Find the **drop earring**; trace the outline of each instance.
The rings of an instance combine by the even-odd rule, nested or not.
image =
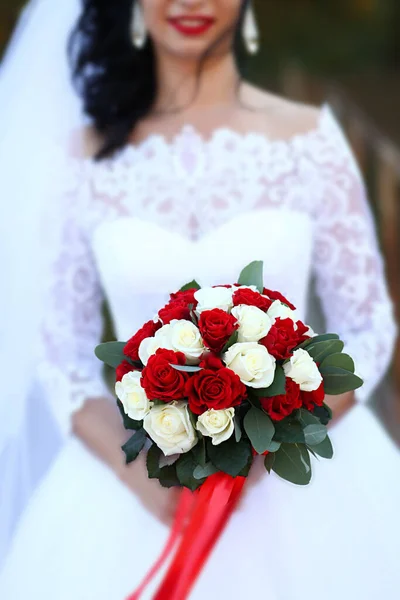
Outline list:
[[[251,0],[250,0],[246,9],[244,17],[242,34],[244,43],[248,52],[253,55],[257,53],[259,49],[259,32],[255,17],[254,10]]]
[[[139,0],[136,0],[134,5],[132,17],[131,30],[132,41],[134,46],[139,50],[143,48],[146,42],[147,38],[147,31],[142,10],[140,5]]]

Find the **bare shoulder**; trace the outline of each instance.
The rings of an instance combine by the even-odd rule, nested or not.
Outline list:
[[[257,121],[257,128],[260,132],[280,138],[289,137],[294,135],[306,133],[318,128],[320,121],[322,108],[317,106],[293,101],[280,96],[265,91],[246,83],[243,87],[243,99],[245,103],[252,107],[254,117]]]
[[[74,157],[83,159],[87,158],[91,158],[97,154],[101,147],[102,141],[100,136],[93,127],[87,126],[73,131],[69,139],[69,154]]]

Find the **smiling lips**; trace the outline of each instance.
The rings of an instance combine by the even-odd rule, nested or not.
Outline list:
[[[177,31],[183,35],[188,36],[199,36],[205,33],[211,28],[215,21],[213,18],[204,16],[183,16],[168,19],[168,21]]]

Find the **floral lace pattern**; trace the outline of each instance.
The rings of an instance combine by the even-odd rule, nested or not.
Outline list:
[[[72,161],[74,174],[67,193],[69,217],[65,219],[60,255],[55,263],[51,310],[45,327],[47,354],[56,371],[68,373],[73,387],[77,388],[71,408],[79,407],[87,396],[103,392],[99,367],[92,351],[101,336],[101,306],[103,297],[90,247],[92,237],[98,225],[122,216],[134,215],[144,221],[156,223],[169,231],[196,240],[239,215],[255,210],[273,208],[305,213],[313,223],[314,239],[313,270],[329,330],[340,333],[356,361],[357,371],[367,380],[358,397],[366,399],[384,373],[390,360],[396,329],[384,277],[383,265],[363,184],[357,166],[346,141],[329,108],[323,107],[317,127],[307,133],[294,136],[287,140],[272,140],[258,133],[239,134],[229,129],[217,129],[209,140],[205,140],[189,125],[170,142],[155,134],[136,147],[127,146],[112,158],[96,163],[90,160]],[[64,339],[62,354],[56,351],[52,339]]]

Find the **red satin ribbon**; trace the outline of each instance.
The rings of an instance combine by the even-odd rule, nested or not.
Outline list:
[[[246,479],[242,477],[233,478],[223,473],[217,473],[208,478],[201,488],[194,493],[189,492],[186,488],[182,492],[174,523],[167,543],[159,559],[154,565],[140,586],[127,600],[138,600],[146,587],[172,553],[181,534],[181,540],[171,564],[158,590],[152,600],[185,600],[197,579],[208,557],[223,531],[240,497]]]

